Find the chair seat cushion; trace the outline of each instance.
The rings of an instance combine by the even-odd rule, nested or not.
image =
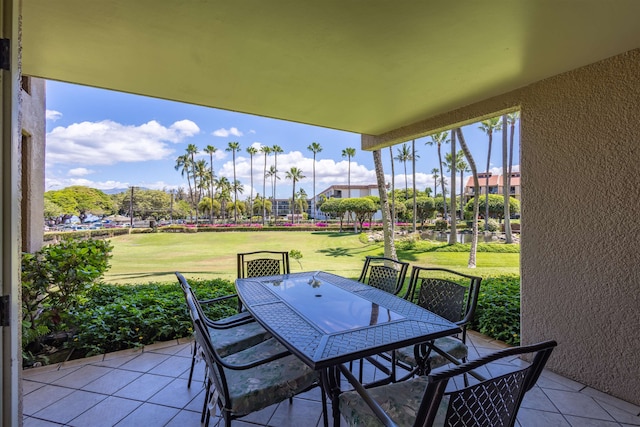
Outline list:
[[[449,354],[456,359],[460,360],[468,356],[468,348],[461,340],[453,337],[443,337],[435,340],[434,342],[435,346]],[[407,346],[396,351],[396,356],[399,361],[406,363],[412,366],[416,366],[416,363],[414,351],[414,346]],[[430,367],[433,369],[447,364],[451,362],[441,355],[433,351],[432,350],[429,357]]]
[[[223,329],[208,327],[212,342],[216,350],[221,357],[225,357],[231,354],[238,352],[262,342],[271,337],[269,333],[256,322],[247,323],[232,327]]]
[[[369,389],[367,390],[370,395],[399,427],[410,427],[414,425],[416,415],[422,400],[428,381],[426,377],[417,377],[410,380]],[[384,426],[370,408],[356,391],[350,391],[340,394],[339,399],[339,408],[342,415],[349,426],[370,427]],[[448,399],[444,399],[440,405],[434,426],[442,425],[446,415]]]
[[[285,400],[309,388],[318,382],[318,373],[310,368],[293,355],[290,355],[253,368],[242,370],[223,368],[229,390],[232,412],[234,416],[241,416],[264,408],[271,405]],[[232,364],[244,364],[282,352],[287,350],[273,338],[252,347],[224,358],[225,362]]]

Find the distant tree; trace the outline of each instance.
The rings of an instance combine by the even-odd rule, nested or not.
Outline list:
[[[433,195],[434,197],[438,194],[437,191],[438,180],[440,176],[440,172],[438,168],[433,168],[431,171],[431,173],[434,179],[434,191]]]
[[[342,232],[343,219],[346,209],[342,202],[342,201],[346,199],[340,199],[332,197],[324,201],[324,202],[320,208],[322,212],[329,216],[335,217],[339,218],[340,222],[340,232]]]
[[[321,152],[322,148],[320,144],[316,142],[313,142],[306,148],[313,153],[313,195],[312,204],[314,219],[317,214],[316,199],[316,157],[317,153]]]
[[[443,162],[442,158],[441,149],[442,145],[446,144],[450,142],[448,138],[447,139],[448,133],[446,132],[439,132],[441,133],[436,133],[430,136],[430,141],[427,141],[426,144],[431,146],[435,145],[437,148],[439,168],[439,175],[441,179],[440,184],[441,182],[442,193],[444,197],[445,194],[445,185],[443,169]],[[447,213],[447,209],[445,204],[444,209],[444,216],[446,219]],[[436,190],[433,194],[437,194]]]
[[[490,194],[488,199],[489,203],[488,207],[489,217],[492,218],[503,219],[505,213],[504,202],[504,198],[502,195],[494,194]],[[515,197],[509,197],[509,208],[512,213],[520,213],[520,203]],[[486,199],[481,199],[479,202],[479,209],[486,211],[487,205],[485,207]],[[471,200],[465,207],[466,212],[472,212],[473,208],[473,204]]]
[[[274,155],[274,161],[275,177],[273,180],[273,193],[274,207],[275,211],[274,216],[277,222],[278,214],[278,206],[276,200],[277,191],[276,190],[276,179],[280,179],[277,175],[278,171],[277,166],[277,159],[278,155],[284,152],[282,148],[278,145],[272,145],[271,149]]]
[[[348,158],[348,196],[346,197],[350,198],[351,197],[350,192],[351,188],[350,179],[351,175],[350,174],[350,170],[351,158],[355,156],[356,151],[355,148],[346,148],[342,150],[342,157],[344,158]]]
[[[232,141],[228,143],[228,147],[224,150],[232,153],[233,169],[233,180],[234,184],[237,180],[236,175],[236,152],[240,151],[241,149],[239,142]],[[234,223],[237,224],[237,215],[238,217],[237,202],[238,195],[237,188],[238,188],[235,184],[233,187],[234,191]]]
[[[406,143],[401,146],[397,151],[397,155],[394,159],[404,164],[405,189],[405,200],[409,199],[408,198],[408,186],[407,169],[406,165],[408,161],[412,160],[412,153],[410,147]]]
[[[258,153],[258,149],[252,146],[249,146],[246,150],[247,152],[250,156],[250,194],[251,192],[249,199],[249,212],[251,212],[251,217],[253,214],[252,204],[253,202],[253,187],[254,189],[253,182],[253,159],[254,155]],[[251,219],[250,217],[250,221],[251,223]]]
[[[198,188],[196,169],[195,155],[199,153],[198,148],[195,144],[189,144],[186,149],[186,152],[189,157],[189,164],[191,167],[191,176],[193,181],[193,185],[191,193],[191,201],[192,209],[197,209],[196,189]],[[197,223],[197,217],[196,219],[196,225]]]
[[[72,186],[59,190],[55,190],[49,191],[44,194],[44,198],[58,206],[63,212],[62,216],[65,220],[76,214],[83,224],[89,214],[99,216],[103,216],[113,212],[113,203],[110,197],[100,190],[93,188],[82,186]]]
[[[294,222],[295,214],[295,209],[296,205],[295,204],[296,196],[295,187],[297,182],[306,177],[303,174],[302,170],[296,167],[291,167],[291,169],[286,172],[286,179],[291,179],[293,188],[292,193],[291,205],[292,219],[292,223]]]
[[[209,197],[212,201],[214,197],[215,176],[213,165],[213,155],[216,153],[217,149],[214,145],[207,145],[203,151],[208,154],[209,154],[210,158],[209,171]],[[210,210],[210,223],[213,224],[213,210]]]
[[[479,129],[486,133],[488,137],[488,144],[486,170],[485,193],[485,209],[489,209],[489,204],[488,200],[489,194],[489,175],[490,163],[492,147],[492,141],[493,133],[501,130],[501,122],[499,117],[495,117],[490,119],[482,121]],[[489,214],[488,210],[485,210],[485,220],[484,227],[485,231],[488,230],[488,218]]]
[[[416,198],[416,220],[420,222],[421,229],[424,229],[424,224],[426,220],[432,217],[435,211],[435,203],[433,198],[421,196]],[[408,211],[413,211],[413,200],[408,200],[404,203]]]
[[[260,150],[264,155],[264,159],[263,182],[263,194],[265,198],[266,196],[266,190],[267,168],[267,159],[268,155],[271,151],[271,148],[268,146],[262,146]],[[262,219],[262,224],[264,227],[265,223],[266,213],[266,203],[261,204],[263,208]]]
[[[356,218],[356,222],[354,224],[354,231],[358,232],[357,224],[360,223],[360,230],[362,230],[364,221],[373,213],[377,210],[374,202],[370,199],[364,197],[360,198],[352,198],[342,199],[342,207],[348,212],[352,212]]]

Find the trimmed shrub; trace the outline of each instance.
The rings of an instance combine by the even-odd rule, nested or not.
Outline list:
[[[483,334],[512,345],[519,345],[520,341],[520,278],[516,275],[504,275],[506,276],[492,277],[483,279],[479,295],[477,308],[471,328]]]
[[[73,340],[70,344],[79,355],[86,356],[125,349],[188,336],[192,334],[192,326],[188,315],[182,290],[177,283],[153,283],[138,285],[112,285],[104,284],[93,286],[88,293],[84,303],[71,313],[77,326]],[[189,280],[190,284],[200,299],[213,298],[234,293],[233,283],[225,280],[215,280]],[[214,320],[234,314],[237,309],[237,301],[233,299],[206,307],[207,315]]]

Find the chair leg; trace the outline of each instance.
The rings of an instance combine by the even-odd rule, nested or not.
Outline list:
[[[192,358],[189,376],[188,381],[188,388],[190,388],[192,380],[192,378],[194,370],[195,362],[197,351],[197,344],[194,340],[194,346],[192,354]]]

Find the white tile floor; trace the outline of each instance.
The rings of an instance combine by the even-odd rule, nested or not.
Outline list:
[[[204,398],[202,383],[196,381],[187,389],[187,381],[191,350],[190,340],[179,340],[145,347],[144,349],[130,350],[23,371],[23,390],[24,426],[135,426],[200,426],[200,412]],[[526,395],[518,415],[518,426],[640,426],[640,407],[620,400],[545,370],[536,387]],[[322,426],[322,410],[319,388],[294,398],[293,404],[283,402],[233,422],[234,427],[275,426],[279,427]],[[502,348],[501,344],[473,332],[470,335],[470,359]],[[203,377],[202,361],[194,375],[195,380]],[[218,419],[212,419],[211,425],[215,425]]]

